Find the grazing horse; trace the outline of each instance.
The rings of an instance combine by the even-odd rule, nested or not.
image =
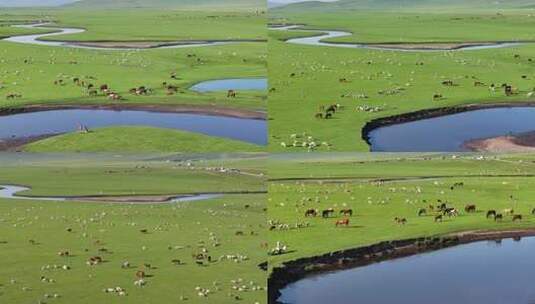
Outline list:
[[[335,104],[331,105],[327,108],[326,112],[328,113],[330,112],[334,113],[336,112],[338,107],[336,106],[338,105],[333,105]]]
[[[511,85],[507,85],[503,86],[504,88],[504,89],[506,96],[510,96],[514,94],[513,89]]]
[[[353,214],[353,210],[351,209],[341,209],[339,213],[344,216],[350,216],[350,218]]]
[[[522,219],[522,215],[518,214],[515,215],[514,214],[512,220],[513,222],[518,220],[519,221],[523,220]]]
[[[14,93],[6,95],[6,98],[7,100],[12,99],[21,98],[22,96],[22,95]]]
[[[235,98],[237,95],[236,91],[232,90],[228,90],[227,94],[227,98]]]
[[[106,84],[104,84],[100,86],[100,91],[103,92],[107,91],[109,90],[109,86]]]
[[[135,275],[137,277],[135,278],[142,279],[146,277],[146,276],[145,272],[140,270],[138,271],[137,271]]]
[[[306,209],[305,216],[306,217],[310,217],[308,216],[316,217],[317,215],[317,211],[314,209],[308,209],[307,211]]]
[[[535,215],[535,208],[533,208],[531,212],[532,215]]]
[[[103,261],[103,259],[101,257],[97,256],[93,256],[88,259],[87,264],[93,266],[91,265],[96,265],[102,263]]]
[[[468,213],[476,212],[476,205],[472,204],[469,204],[465,206],[465,211]]]
[[[511,208],[507,208],[509,209],[504,209],[502,212],[506,215],[512,215],[514,214],[514,210]]]
[[[489,217],[493,217],[495,218],[497,214],[495,210],[488,210],[486,216],[487,220]]]
[[[394,220],[397,224],[401,225],[405,225],[407,222],[406,218],[401,218],[395,217]]]
[[[448,216],[450,217],[453,216],[458,216],[459,214],[458,210],[455,208],[448,208],[446,211]]]
[[[442,222],[443,220],[443,216],[441,215],[437,215],[436,217],[435,215],[434,222]]]
[[[323,218],[327,218],[331,216],[334,212],[334,209],[330,208],[322,211],[322,216]]]
[[[427,212],[425,208],[421,208],[420,210],[419,208],[418,215],[419,216],[426,215]]]
[[[453,86],[455,85],[453,81],[451,80],[444,80],[446,81],[442,81],[442,85],[447,86]]]
[[[494,217],[495,222],[496,221],[500,221],[503,220],[503,215],[501,214],[496,214]]]
[[[341,226],[346,226],[346,228],[349,224],[349,219],[344,219],[342,220],[337,220],[335,224],[336,227]]]

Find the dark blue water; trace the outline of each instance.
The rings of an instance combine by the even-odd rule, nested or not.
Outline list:
[[[370,134],[371,150],[375,152],[449,152],[466,151],[461,145],[468,140],[528,132],[535,130],[535,107],[515,107],[513,108],[501,108],[485,109],[466,112],[383,127],[373,130]]]
[[[189,88],[194,91],[201,92],[211,92],[218,91],[237,90],[237,91],[244,90],[267,90],[268,83],[266,78],[246,78],[242,79],[229,79],[217,80],[205,81],[197,84]]]
[[[298,304],[458,304],[535,304],[535,238],[525,238],[518,242],[506,239],[499,245],[494,242],[480,242],[451,248],[354,269],[335,272],[305,279],[290,285],[282,291],[281,301],[285,303]]]
[[[115,126],[146,126],[173,129],[199,133],[207,135],[232,139],[262,145],[267,145],[267,122],[262,120],[244,119],[217,116],[139,111],[89,110],[68,109],[27,113],[5,116],[0,116],[0,139],[28,137],[49,134],[72,132],[77,130],[77,125],[81,123],[91,128]]]

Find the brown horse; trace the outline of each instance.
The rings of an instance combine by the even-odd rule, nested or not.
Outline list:
[[[435,215],[434,222],[442,222],[443,220],[443,216],[441,215],[437,215],[436,217]]]
[[[405,225],[407,222],[406,218],[401,218],[395,217],[394,220],[397,224],[401,225]]]
[[[309,209],[305,211],[305,217],[310,217],[308,216],[316,217],[317,215],[317,211],[314,209]]]
[[[335,224],[336,227],[341,226],[346,226],[346,228],[349,224],[349,219],[344,219],[342,220],[337,220]]]
[[[331,216],[334,212],[334,209],[330,208],[322,211],[322,216],[323,218],[327,218]]]
[[[427,212],[425,208],[422,208],[418,210],[418,216],[426,215]]]
[[[486,216],[487,219],[491,217],[495,217],[497,213],[496,212],[495,210],[488,210]]]
[[[351,209],[342,209],[341,211],[340,209],[340,214],[344,216],[350,216],[350,218],[353,214],[353,210]]]
[[[465,206],[465,211],[468,213],[476,212],[476,205],[472,204],[469,204]]]
[[[513,222],[518,220],[519,221],[523,220],[522,219],[522,215],[518,214],[515,215],[514,214],[512,220]]]
[[[137,277],[135,278],[142,279],[146,277],[146,276],[145,272],[140,270],[138,271],[137,271],[135,275]]]
[[[500,221],[503,220],[503,215],[501,214],[496,214],[494,217],[495,222],[496,221]]]
[[[237,95],[236,91],[232,90],[228,90],[227,94],[227,98],[235,98]]]

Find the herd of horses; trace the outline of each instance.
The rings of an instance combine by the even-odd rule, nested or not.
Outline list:
[[[442,222],[446,217],[449,218],[460,216],[460,212],[457,208],[450,206],[445,202],[438,200],[438,205],[429,204],[428,207],[418,209],[417,214],[418,217],[425,216],[432,213],[434,222],[437,223]],[[333,208],[329,208],[321,210],[310,208],[305,211],[304,216],[307,217],[316,217],[320,216],[325,219],[332,218],[337,213],[344,218],[335,220],[335,227],[345,226],[346,228],[350,223],[350,219],[348,219],[354,215],[354,210],[346,208],[338,210],[338,212]],[[523,217],[522,214],[516,214],[512,208],[504,209],[500,213],[493,209],[488,210],[486,214],[487,219],[492,218],[496,222],[501,222],[507,215],[511,218],[513,222],[522,221]],[[464,211],[466,214],[479,212],[475,204],[465,204]],[[408,223],[407,218],[401,217],[395,217],[394,222],[400,225],[404,225]],[[464,185],[461,183],[456,183],[450,188],[453,188]],[[533,208],[530,214],[535,215],[535,208]]]
[[[332,104],[328,106],[320,106],[319,109],[319,113],[318,111],[315,115],[315,118],[320,119],[331,119],[337,111],[341,109],[341,105],[339,104]]]
[[[105,96],[112,100],[124,100],[123,96],[117,92],[112,90],[108,84],[103,84],[97,87],[90,81],[96,78],[89,76],[87,80],[84,80],[79,77],[71,77],[72,83],[82,88],[89,97]],[[142,96],[152,95],[155,91],[153,89],[145,86],[137,86],[132,88],[128,91],[131,95]],[[177,85],[171,84],[166,81],[162,82],[162,86],[165,91],[166,95],[173,95],[179,92],[179,88]],[[64,86],[69,83],[62,78],[60,78],[53,81],[54,86]],[[16,93],[10,93],[5,96],[7,100],[22,98],[22,94]],[[227,98],[237,98],[237,91],[233,90],[227,90]],[[171,79],[177,79],[175,73],[171,73]]]

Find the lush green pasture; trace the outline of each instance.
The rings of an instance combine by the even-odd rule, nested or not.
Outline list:
[[[49,31],[36,29],[35,31],[29,31],[25,29],[15,28],[10,26],[17,24],[23,24],[27,23],[36,22],[41,19],[39,14],[29,13],[24,13],[20,13],[14,14],[5,13],[7,14],[0,14],[0,39],[8,37],[14,35],[19,35],[31,33],[43,33]]]
[[[450,42],[535,40],[535,34],[528,29],[535,25],[535,15],[533,10],[505,10],[479,9],[457,10],[451,9],[383,10],[339,10],[328,12],[305,10],[296,11],[289,9],[275,10],[271,12],[271,23],[287,22],[305,24],[307,28],[314,29],[341,30],[353,33],[353,36],[334,38],[327,41],[373,43],[396,42]],[[279,33],[277,38],[283,38],[296,34]]]
[[[69,104],[79,105],[96,104],[146,104],[166,106],[212,106],[260,111],[266,111],[267,101],[264,91],[240,91],[235,98],[227,98],[227,92],[198,93],[188,89],[196,83],[207,80],[233,78],[266,77],[266,44],[259,42],[250,42],[198,48],[144,50],[140,51],[87,50],[18,44],[0,41],[0,109],[36,105]],[[153,8],[149,9],[94,10],[72,9],[57,9],[46,11],[37,11],[29,9],[8,10],[0,16],[0,37],[24,33],[43,32],[39,30],[12,29],[9,25],[35,20],[51,20],[61,26],[84,27],[88,32],[77,35],[49,38],[58,40],[155,41],[248,39],[265,39],[265,17],[252,10],[219,13],[208,10],[203,12]],[[143,129],[146,138],[121,144],[119,151],[168,151],[175,148],[185,152],[195,149],[191,143],[206,137],[176,132],[170,135],[168,130],[156,129]],[[110,138],[117,138],[117,128],[99,137],[93,134],[92,143],[73,141],[77,134],[37,144],[45,150],[59,151],[72,150],[102,151],[115,150],[109,143]],[[247,150],[254,151],[259,147],[221,139],[213,138],[203,143],[206,152]],[[89,90],[74,83],[75,77],[98,88],[101,84],[107,84],[123,98],[117,102],[112,102],[103,94],[90,97]],[[143,96],[131,95],[128,90],[140,86],[151,88],[154,92]],[[162,143],[162,139],[167,136],[185,140],[174,144]],[[178,91],[170,95],[164,84],[178,87]],[[5,98],[12,93],[22,96],[13,100]],[[50,146],[51,142],[58,143],[58,146]],[[59,80],[63,83],[55,85]]]
[[[88,133],[72,133],[56,136],[25,145],[23,149],[28,152],[110,152],[117,151],[135,153],[166,152],[174,152],[179,151],[185,153],[203,151],[204,153],[215,152],[240,151],[247,151],[251,152],[262,151],[263,147],[256,145],[234,140],[214,137],[188,132],[179,131],[146,127],[113,127],[95,129]]]
[[[220,198],[197,202],[155,205],[139,205],[68,202],[46,202],[0,199],[0,226],[3,232],[0,238],[0,258],[4,261],[0,281],[0,302],[5,303],[41,302],[52,303],[87,303],[91,302],[120,303],[145,303],[149,302],[170,303],[185,301],[189,303],[234,303],[236,296],[248,303],[265,303],[265,273],[256,266],[265,261],[265,250],[260,248],[265,239],[265,195],[228,195]],[[205,158],[191,155],[169,162],[163,160],[174,158],[153,156],[151,160],[116,160],[90,156],[85,161],[56,156],[47,158],[41,156],[27,157],[15,156],[9,165],[5,165],[8,159],[2,159],[2,183],[17,183],[32,186],[31,195],[140,194],[246,190],[263,189],[262,178],[252,176],[244,177],[228,174],[203,172],[204,165],[232,166],[234,168],[258,170],[258,165],[252,166],[251,160]],[[213,261],[200,266],[196,264],[192,254],[201,252],[205,246]],[[142,269],[147,274],[145,287],[134,286],[135,272]],[[193,162],[199,170],[188,170],[177,167],[187,159],[199,159]],[[105,262],[99,265],[89,266],[85,263],[91,256],[101,256]],[[127,294],[124,298],[116,293],[104,293],[105,288],[123,287]],[[58,256],[59,251],[69,251],[69,257]],[[220,256],[239,256],[238,262]],[[207,297],[197,295],[206,289],[210,290]],[[129,268],[120,267],[125,262],[130,264]],[[171,260],[180,260],[181,264],[175,265]],[[25,165],[16,165],[22,159]]]
[[[532,156],[492,156],[483,160],[474,154],[457,158],[428,155],[424,157],[401,154],[397,156],[381,156],[375,160],[368,156],[347,157],[339,161],[332,159],[305,159],[297,157],[293,160],[275,159],[270,161],[269,207],[268,218],[281,224],[289,224],[291,228],[298,224],[306,226],[302,228],[276,229],[269,233],[270,245],[279,241],[288,246],[289,253],[271,257],[271,266],[275,266],[282,262],[298,258],[317,255],[337,250],[357,247],[382,241],[443,234],[460,231],[531,227],[535,226],[535,218],[530,211],[535,207],[533,187],[535,183],[535,167]],[[336,212],[336,216],[328,219],[305,217],[304,212],[310,208],[322,210],[330,208],[337,210],[351,208],[355,213],[350,219],[349,227],[335,228],[335,221],[344,218]],[[435,212],[428,208],[429,204],[437,205],[439,199],[460,210],[459,217],[446,218],[442,223],[434,223]],[[516,214],[523,214],[523,221],[514,223],[508,215],[500,224],[484,217],[487,210],[494,209],[500,212],[506,208],[513,208]],[[478,212],[468,214],[463,210],[466,204],[476,204]],[[407,225],[399,225],[394,221],[394,217],[407,218]],[[420,208],[427,208],[429,214],[420,217],[416,214]],[[391,182],[378,183],[374,180],[396,178]],[[455,183],[464,182],[462,187],[449,188]],[[283,180],[283,175],[302,180]],[[319,180],[305,180],[312,178]]]
[[[287,44],[279,40],[284,33],[271,30],[269,66],[270,92],[269,99],[270,133],[270,150],[275,151],[307,151],[302,147],[293,147],[294,141],[298,146],[304,141],[313,141],[317,144],[325,144],[315,150],[324,151],[366,151],[370,148],[361,137],[361,129],[369,120],[423,109],[479,103],[534,101],[526,95],[534,89],[533,56],[534,45],[524,45],[507,48],[475,51],[441,52],[403,52],[309,46]],[[327,106],[340,103],[341,108],[332,119],[317,119],[314,115],[320,111],[320,106]],[[500,87],[495,92],[488,88],[493,83],[499,86],[503,83],[512,84],[518,91],[517,95],[508,98]],[[373,34],[374,26],[362,26],[361,30]],[[446,80],[452,80],[456,86],[447,87],[441,83]],[[359,24],[358,17],[352,21],[347,20],[347,26]],[[368,18],[387,19],[382,15],[371,14]],[[412,38],[428,39],[415,31]],[[478,36],[483,31],[464,31]],[[444,98],[433,100],[434,94],[441,94]],[[332,16],[326,13],[321,20],[329,20]],[[300,18],[291,18],[290,22],[303,22]],[[473,86],[476,81],[483,82],[482,86]],[[527,26],[520,33],[530,33]],[[310,26],[325,27],[319,22]],[[455,33],[455,31],[440,31],[440,33]],[[361,110],[367,107],[376,111]],[[381,41],[384,37],[375,40]],[[345,78],[346,82],[339,81]]]
[[[56,163],[39,161],[26,165],[26,157],[17,161],[13,160],[14,164],[10,165],[7,160],[2,165],[2,175],[0,179],[0,184],[19,184],[33,186],[27,194],[56,196],[63,195],[85,195],[98,194],[107,195],[130,194],[169,194],[213,192],[260,191],[265,188],[263,184],[258,178],[253,178],[249,175],[233,174],[225,174],[204,170],[205,167],[228,167],[226,159],[214,159],[205,165],[202,156],[191,156],[194,169],[184,167],[184,161],[167,162],[168,157],[153,162],[147,161],[127,162],[118,157],[116,162],[111,156],[106,159],[95,159],[91,154],[85,155],[90,161],[82,161],[78,159],[70,160],[70,156],[65,154],[67,160]],[[244,164],[238,159],[231,163],[231,168],[237,168],[246,172],[259,172],[260,164],[254,165],[250,163]]]
[[[236,99],[226,99],[226,92],[198,93],[188,90],[189,87],[200,81],[213,79],[259,77],[265,76],[265,46],[253,43],[190,49],[175,49],[136,51],[120,51],[86,50],[17,44],[6,42],[0,42],[0,108],[22,106],[30,104],[108,104],[112,102],[104,96],[89,97],[87,90],[74,84],[72,79],[77,78],[95,86],[107,84],[115,91],[123,96],[122,104],[153,104],[176,105],[182,104],[199,105],[214,105],[237,108],[261,109],[265,107],[264,92],[239,92]],[[136,96],[128,93],[132,87],[146,86],[153,89],[155,93],[145,96]],[[179,93],[167,96],[167,91],[163,86],[163,81],[179,87]],[[23,97],[13,100],[6,100],[5,96],[12,93],[20,93]],[[64,85],[54,85],[54,81],[63,80]],[[176,79],[171,77],[172,73],[176,73]]]
[[[82,41],[161,41],[216,40],[266,39],[266,18],[265,9],[249,7],[240,8],[236,6],[231,6],[226,10],[201,6],[185,9],[178,7],[147,7],[143,8],[125,7],[114,9],[108,9],[96,3],[90,8],[71,6],[49,9],[6,9],[0,16],[0,37],[24,33],[42,32],[42,30],[10,28],[8,25],[36,21],[53,22],[54,26],[82,28],[87,29],[85,33],[46,37],[42,39],[49,40]]]
[[[98,11],[76,10],[63,10],[53,11],[52,14],[58,25],[68,27],[79,27],[87,29],[85,33],[50,37],[47,39],[56,40],[81,41],[96,41],[100,40],[113,41],[126,41],[131,40],[154,41],[209,40],[248,39],[266,39],[266,17],[262,14],[258,14],[253,10],[246,12],[223,12],[168,10],[138,10],[119,10]]]
[[[104,9],[147,8],[161,8],[174,9],[193,10],[222,11],[246,11],[266,8],[266,2],[262,0],[154,0],[149,2],[142,0],[117,0],[113,1],[101,0],[83,0],[63,6],[66,8],[78,8],[95,10]]]

